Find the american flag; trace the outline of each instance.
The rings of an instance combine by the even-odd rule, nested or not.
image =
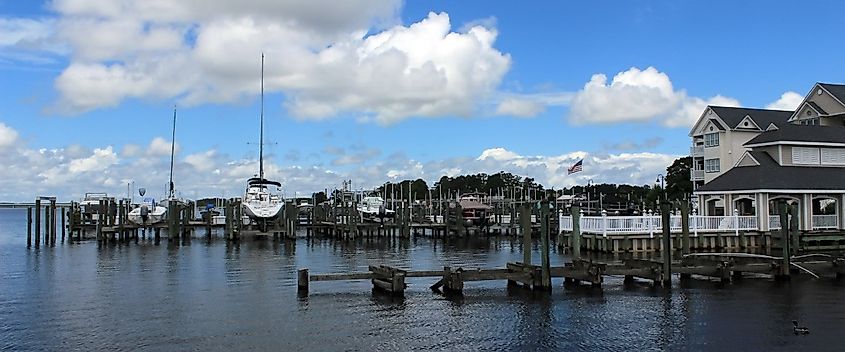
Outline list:
[[[582,167],[583,159],[581,159],[570,167],[569,166],[567,175],[582,171]]]

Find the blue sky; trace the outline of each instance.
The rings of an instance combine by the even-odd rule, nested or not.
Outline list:
[[[842,82],[843,70],[835,59],[842,32],[838,24],[845,5],[832,0],[803,3],[771,1],[650,1],[552,2],[420,1],[400,3],[391,0],[349,1],[347,8],[316,3],[310,7],[282,1],[245,0],[236,13],[212,0],[203,9],[143,7],[144,2],[130,1],[110,12],[108,2],[92,0],[0,1],[0,138],[0,154],[5,164],[0,199],[29,199],[33,191],[73,197],[99,189],[117,192],[129,181],[155,189],[164,181],[167,156],[157,151],[154,141],[169,142],[172,106],[179,105],[177,176],[186,195],[236,194],[256,156],[258,109],[259,52],[267,52],[266,136],[273,177],[284,180],[287,192],[308,192],[337,185],[346,177],[364,187],[406,177],[422,177],[430,181],[451,173],[511,171],[560,187],[592,180],[641,184],[653,179],[673,159],[688,152],[688,128],[707,103],[788,108],[817,81]],[[584,173],[568,176],[559,168],[585,156]],[[431,35],[445,24],[449,34]]]

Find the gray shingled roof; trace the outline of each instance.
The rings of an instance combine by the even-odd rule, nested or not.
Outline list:
[[[820,87],[821,86],[829,92],[834,96],[841,102],[845,102],[845,85],[839,84],[823,83],[819,83]]]
[[[746,116],[750,116],[758,126],[764,129],[771,123],[778,125],[787,121],[792,115],[794,111],[745,108],[714,106],[709,107],[732,129],[736,127],[742,120]]]
[[[750,166],[734,167],[696,190],[696,192],[716,192],[754,190],[760,189],[781,190],[845,190],[845,168],[825,167],[779,166],[766,152],[758,151],[751,151],[752,156],[759,162],[760,166]]]
[[[746,143],[745,146],[755,144],[781,141],[804,142],[835,143],[845,143],[845,127],[835,126],[805,125],[787,124],[779,124],[777,130],[765,131],[761,133]]]
[[[807,103],[812,106],[818,113],[823,115],[827,115],[827,112],[819,106],[819,105],[812,101],[811,101]]]

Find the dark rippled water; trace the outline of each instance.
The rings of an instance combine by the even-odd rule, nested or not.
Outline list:
[[[428,239],[336,241],[332,240],[246,241],[236,246],[219,239],[209,242],[199,237],[182,246],[144,242],[120,246],[100,246],[95,242],[57,245],[53,248],[25,248],[25,211],[0,209],[0,348],[7,350],[175,350],[332,350],[355,351],[386,350],[677,350],[810,351],[843,350],[841,337],[845,334],[845,285],[831,280],[800,279],[781,284],[765,279],[748,279],[724,286],[706,280],[676,285],[670,290],[652,288],[646,283],[624,286],[621,279],[610,278],[601,289],[563,289],[558,281],[551,295],[507,288],[504,282],[468,283],[463,298],[444,298],[427,290],[433,279],[412,279],[404,300],[372,294],[369,281],[312,283],[310,297],[296,297],[296,269],[308,267],[313,273],[365,270],[368,264],[390,264],[405,268],[432,269],[446,265],[470,267],[498,267],[521,258],[520,243],[507,238],[437,241]],[[797,318],[813,332],[806,336],[793,336],[790,322]],[[567,262],[566,256],[552,252],[552,264]]]

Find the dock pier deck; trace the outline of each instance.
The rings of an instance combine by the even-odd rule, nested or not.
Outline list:
[[[310,274],[306,267],[298,271],[298,293],[302,296],[308,296],[311,282],[346,280],[372,280],[374,290],[401,295],[407,287],[404,279],[415,277],[440,278],[430,289],[445,293],[462,293],[465,282],[495,280],[506,280],[509,286],[518,285],[535,290],[548,291],[552,289],[552,278],[563,278],[565,285],[588,283],[594,286],[601,286],[606,276],[623,276],[626,283],[638,279],[650,280],[655,285],[670,287],[673,274],[678,274],[681,280],[687,280],[696,275],[727,282],[740,277],[745,273],[766,274],[778,280],[788,280],[793,273],[807,273],[817,278],[830,275],[839,280],[845,275],[845,258],[822,254],[792,256],[791,236],[797,234],[797,227],[788,220],[788,213],[798,210],[784,208],[781,213],[783,224],[791,223],[782,229],[783,253],[781,257],[740,253],[689,253],[689,247],[684,247],[680,260],[672,260],[673,250],[669,242],[670,228],[664,228],[660,237],[664,244],[661,249],[662,256],[659,260],[639,259],[628,259],[614,262],[585,260],[580,257],[580,251],[573,252],[573,260],[563,266],[552,267],[549,263],[550,243],[550,229],[547,225],[549,215],[548,204],[543,204],[541,212],[541,265],[531,265],[531,245],[523,246],[523,262],[510,262],[503,268],[476,268],[470,269],[446,267],[441,270],[414,271],[382,265],[369,266],[369,272]],[[523,239],[530,244],[531,230],[527,227],[522,230]],[[669,217],[668,204],[664,204],[664,222]]]

